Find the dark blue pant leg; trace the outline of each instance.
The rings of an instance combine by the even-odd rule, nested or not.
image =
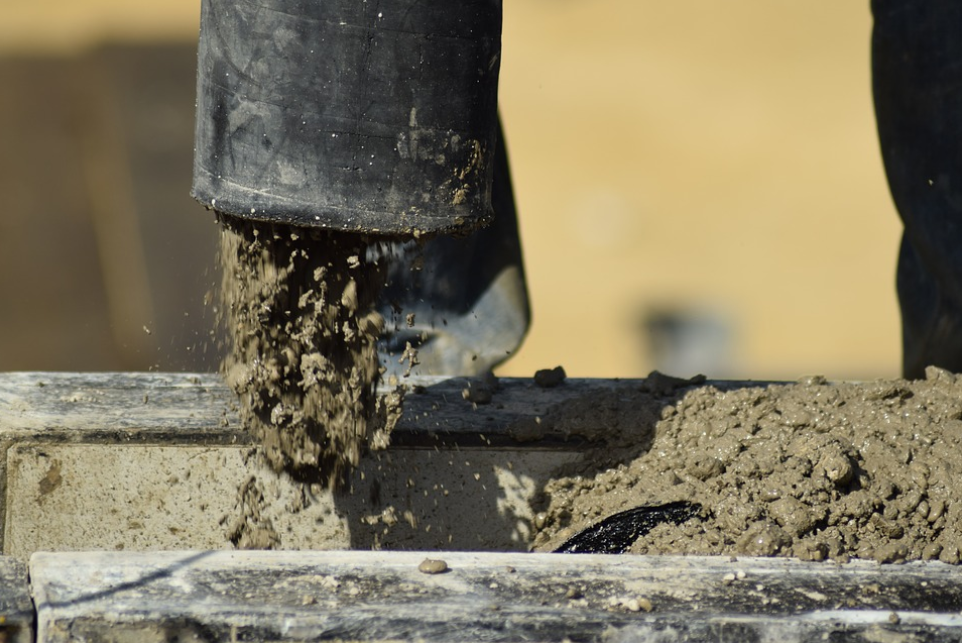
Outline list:
[[[903,327],[903,369],[905,377],[923,377],[925,366],[934,365],[958,372],[962,370],[962,3],[957,0],[872,0],[875,21],[872,44],[873,88],[881,150],[892,196],[905,227],[899,258],[897,284]]]

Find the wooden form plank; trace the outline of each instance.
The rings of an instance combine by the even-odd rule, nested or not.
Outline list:
[[[139,373],[77,373],[13,372],[0,375],[0,439],[57,442],[120,443],[167,443],[173,440],[179,444],[248,442],[247,436],[240,428],[233,400],[220,377],[212,374]]]
[[[19,561],[9,557],[0,556],[0,640],[4,643],[32,643],[34,631],[34,613],[33,604],[29,594],[28,578],[26,566]]]
[[[128,553],[35,554],[31,561],[31,582],[37,606],[39,641],[109,640],[260,640],[283,641],[341,640],[508,641],[522,640],[795,641],[957,641],[962,635],[962,573],[936,561],[887,567],[868,562],[810,564],[786,559],[732,559],[715,557],[619,557],[599,555],[442,553],[449,571],[430,575],[418,570],[426,554],[413,552],[172,552],[148,554]]]
[[[246,433],[240,430],[235,400],[219,375],[206,373],[57,373],[21,372],[0,374],[0,438],[29,437],[34,440],[106,443],[139,441],[220,442],[247,442]],[[405,396],[404,414],[392,438],[397,445],[432,448],[445,444],[467,447],[582,448],[587,439],[600,439],[606,427],[587,427],[580,436],[535,421],[566,402],[618,389],[636,389],[646,384],[646,380],[571,379],[554,388],[541,388],[528,378],[501,378],[490,403],[477,404],[463,398],[463,391],[478,382],[466,378],[412,377],[404,383],[409,392]]]

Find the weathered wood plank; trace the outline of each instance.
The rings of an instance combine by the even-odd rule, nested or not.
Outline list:
[[[29,643],[33,642],[34,624],[34,615],[33,604],[30,597],[26,566],[19,561],[8,557],[0,556],[0,640],[4,643]]]
[[[31,560],[31,582],[37,607],[40,641],[99,640],[109,632],[112,640],[268,640],[275,641],[346,640],[505,641],[509,640],[808,641],[957,641],[962,634],[962,577],[955,568],[932,562],[890,566],[856,561],[845,565],[801,563],[793,560],[530,554],[447,553],[443,555],[448,572],[429,575],[418,570],[425,554],[409,552],[171,552],[152,554],[36,554]]]
[[[0,439],[57,442],[84,442],[101,444],[138,442],[185,443],[248,443],[247,435],[240,428],[235,403],[219,376],[210,374],[132,373],[23,373],[0,373]]]
[[[0,437],[29,434],[32,439],[55,441],[84,441],[97,443],[141,441],[230,442],[246,441],[246,435],[239,425],[236,401],[217,374],[135,373],[22,373],[0,373]],[[566,403],[616,391],[633,392],[651,384],[648,380],[570,379],[553,388],[538,387],[532,378],[502,378],[486,403],[478,403],[464,398],[463,390],[477,388],[480,383],[466,378],[412,377],[404,381],[406,391],[403,417],[394,436],[395,445],[432,448],[445,444],[467,447],[582,448],[586,441],[601,441],[609,426],[584,426],[579,433],[538,422]],[[719,386],[740,386],[739,382],[712,382]],[[668,401],[652,401],[658,407]]]

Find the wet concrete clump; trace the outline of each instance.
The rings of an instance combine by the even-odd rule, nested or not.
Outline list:
[[[660,523],[634,542],[627,553],[774,556],[789,556],[809,560],[871,559],[884,563],[934,559],[953,564],[962,562],[962,513],[957,478],[962,466],[962,377],[931,367],[924,381],[828,382],[818,376],[780,385],[696,385],[653,399],[650,385],[633,392],[621,392],[614,420],[599,416],[599,398],[582,416],[608,428],[631,407],[652,409],[653,402],[660,401],[660,411],[649,419],[639,416],[631,423],[644,428],[634,445],[621,444],[587,455],[590,465],[559,473],[545,484],[541,526],[534,543],[537,550],[552,551],[581,530],[634,507],[689,503],[704,510],[685,521]],[[575,427],[581,414],[569,404],[565,420]]]
[[[227,383],[239,397],[242,419],[262,446],[264,456],[275,471],[284,471],[303,482],[335,483],[356,464],[365,448],[384,448],[401,411],[397,395],[379,399],[375,391],[381,373],[376,344],[386,322],[374,307],[384,281],[384,272],[377,260],[377,241],[361,235],[245,220],[220,214],[222,280],[220,313],[228,344],[223,370]]]

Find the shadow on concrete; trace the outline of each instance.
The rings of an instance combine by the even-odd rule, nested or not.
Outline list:
[[[532,380],[503,380],[490,404],[478,405],[466,401],[460,393],[470,382],[462,378],[442,379],[407,396],[404,416],[389,450],[368,455],[334,499],[337,512],[348,519],[351,548],[529,551],[537,529],[537,512],[547,503],[543,490],[548,482],[560,476],[591,476],[604,469],[626,463],[649,450],[664,408],[675,404],[697,383],[658,376],[644,381],[576,380],[551,389],[537,387]]]

